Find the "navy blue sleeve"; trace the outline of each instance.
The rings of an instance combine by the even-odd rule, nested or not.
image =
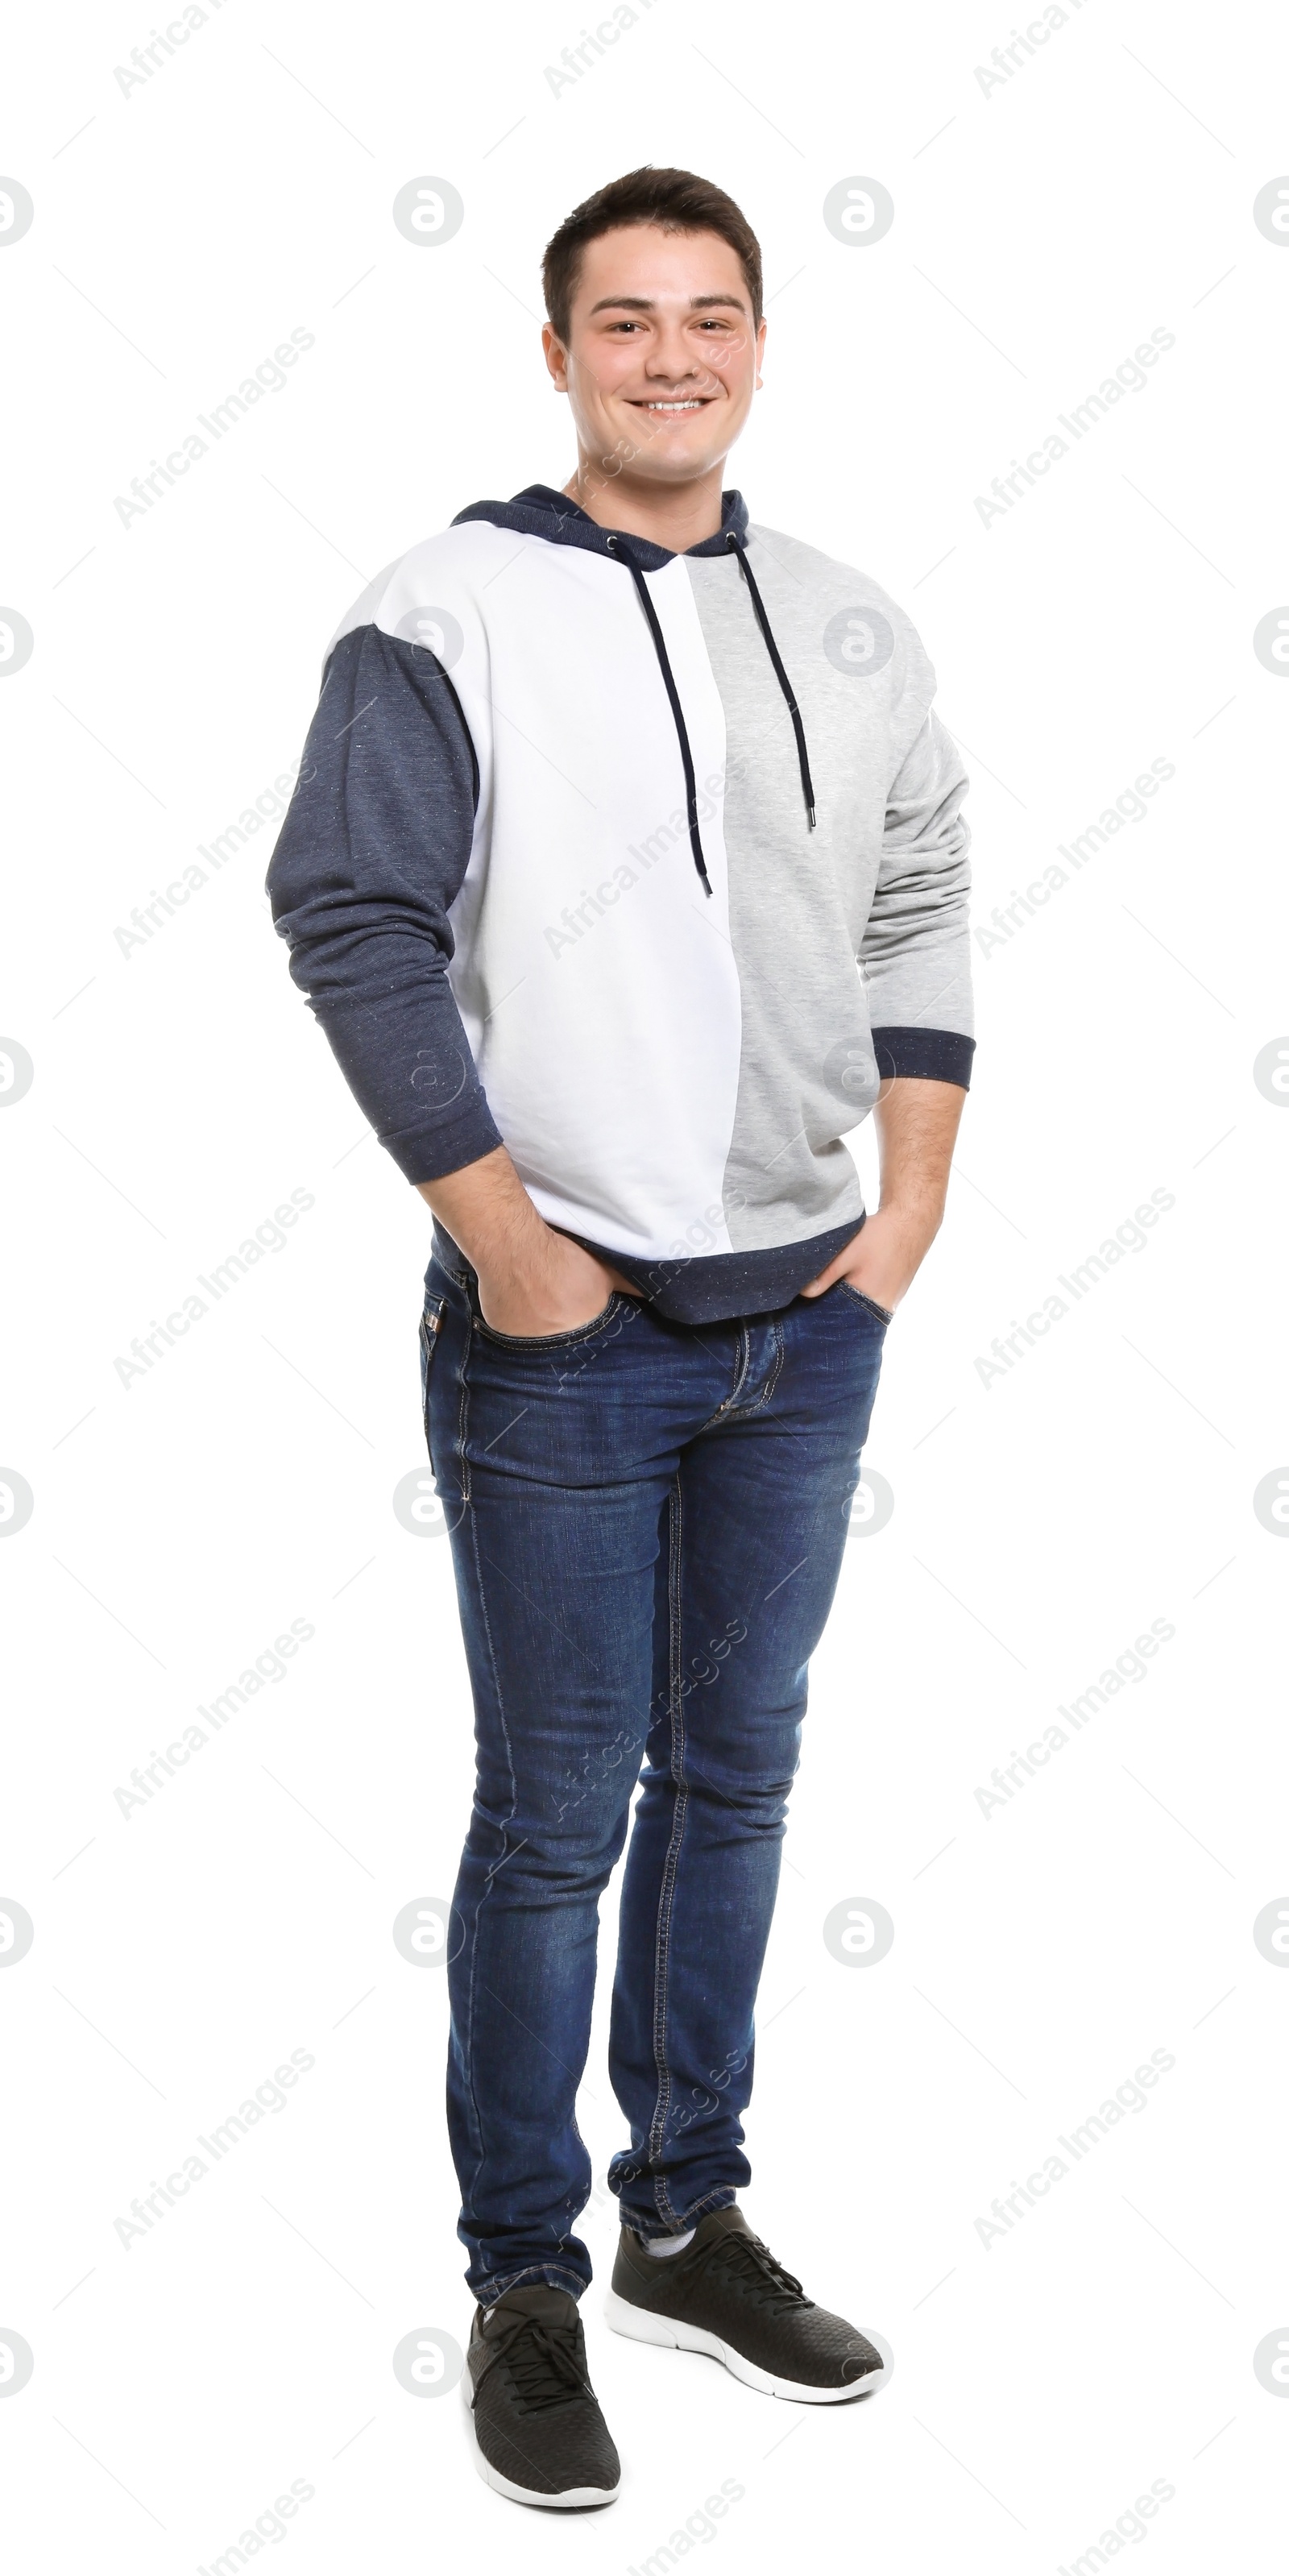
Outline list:
[[[265,880],[276,928],[289,945],[291,977],[311,1003],[361,1111],[410,1183],[429,1180],[481,1158],[503,1141],[490,1115],[446,971],[455,949],[448,913],[469,865],[478,790],[478,763],[455,691],[432,653],[367,625],[344,636],[330,659],[297,784]]]

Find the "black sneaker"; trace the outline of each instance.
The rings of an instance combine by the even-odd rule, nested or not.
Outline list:
[[[575,2299],[566,2292],[539,2282],[507,2292],[490,2307],[476,2309],[461,2387],[473,2423],[480,2474],[493,2489],[515,2501],[550,2508],[575,2509],[605,2505],[618,2495],[620,2460],[588,2378],[583,2329]]]
[[[615,2331],[648,2343],[715,2356],[743,2383],[772,2396],[818,2403],[838,2402],[875,2391],[888,2376],[881,2355],[855,2327],[805,2298],[800,2283],[775,2260],[735,2205],[707,2214],[683,2252],[660,2259],[649,2254],[634,2231],[623,2227],[605,2311]]]

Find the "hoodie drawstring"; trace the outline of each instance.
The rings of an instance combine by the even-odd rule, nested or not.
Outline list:
[[[696,869],[708,895],[713,892],[706,867],[698,824],[695,776],[690,745],[683,714],[660,625],[642,571],[629,553],[618,558],[626,562],[633,578],[650,630],[677,731],[685,784],[689,836]],[[606,540],[607,549],[617,556],[619,552],[617,536],[609,535]]]
[[[727,537],[727,548],[736,551],[741,573],[748,586],[758,624],[790,715],[795,735],[801,780],[809,830],[816,829],[815,801],[803,724],[794,694],[775,641],[758,587],[744,551],[732,530]]]
[[[642,571],[630,553],[620,550],[618,537],[611,533],[606,539],[606,549],[629,568],[647,621],[676,727],[684,776],[689,837],[696,870],[709,897],[713,891],[706,867],[697,817],[696,784],[691,750],[682,709],[659,621]],[[776,645],[759,589],[735,533],[729,532],[726,545],[737,552],[740,570],[749,590],[757,622],[792,721],[809,830],[816,828],[815,801],[803,725],[793,690]]]

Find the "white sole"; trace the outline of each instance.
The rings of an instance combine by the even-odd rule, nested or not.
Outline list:
[[[743,2384],[776,2398],[815,2404],[846,2402],[877,2392],[885,2383],[888,2375],[885,2364],[859,2382],[832,2388],[797,2383],[768,2373],[706,2329],[638,2308],[610,2289],[606,2298],[604,2314],[612,2330],[649,2345],[698,2353],[718,2360]]]
[[[473,2426],[474,2396],[473,2382],[467,2365],[460,2382],[463,2402],[470,2417],[477,2471],[485,2482],[496,2492],[510,2500],[540,2508],[574,2510],[605,2505],[616,2499],[621,2486],[609,2489],[582,2487],[551,2494],[525,2488],[509,2480],[486,2459]]]

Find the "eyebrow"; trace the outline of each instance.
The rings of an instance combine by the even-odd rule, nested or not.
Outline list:
[[[621,309],[644,312],[652,312],[657,309],[655,299],[624,295],[600,299],[591,309],[592,315],[604,309]],[[712,293],[689,298],[689,309],[693,311],[715,307],[727,307],[742,313],[748,308],[736,295]]]

